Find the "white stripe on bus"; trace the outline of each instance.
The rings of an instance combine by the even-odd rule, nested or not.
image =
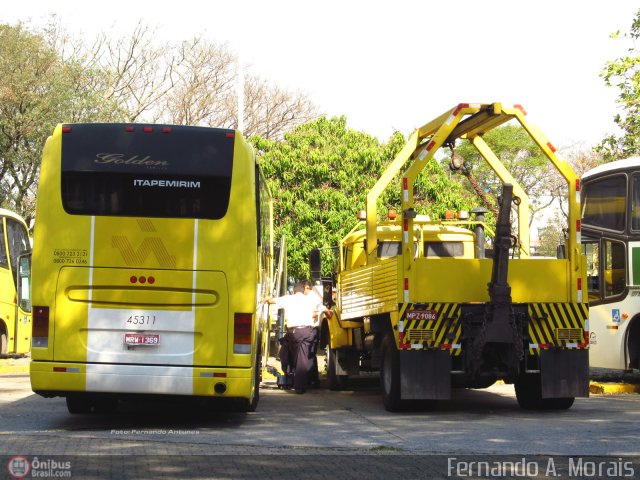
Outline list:
[[[123,365],[104,365],[86,364],[86,390],[96,392],[110,392],[160,394],[193,395],[193,368],[183,367],[153,366]]]

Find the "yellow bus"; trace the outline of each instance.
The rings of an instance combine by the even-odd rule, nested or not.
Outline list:
[[[255,411],[259,397],[262,332],[266,319],[258,300],[268,293],[273,275],[272,203],[253,151],[237,130],[164,125],[116,124],[60,124],[46,142],[40,174],[34,236],[33,279],[33,340],[30,376],[33,391],[45,397],[64,396],[70,413],[115,410],[119,400],[147,395],[173,395],[206,399],[213,397],[234,399],[242,411]]]
[[[29,352],[31,341],[31,325],[30,280],[30,256],[31,247],[27,225],[21,217],[8,210],[0,209],[0,354],[4,356],[11,355],[21,355]]]

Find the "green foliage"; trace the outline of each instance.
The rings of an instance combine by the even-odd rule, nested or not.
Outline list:
[[[535,217],[536,213],[547,207],[558,194],[559,184],[562,180],[542,151],[527,132],[519,125],[506,125],[494,129],[483,135],[483,139],[527,194],[529,198],[531,221]],[[456,148],[456,152],[464,158],[465,164],[464,169],[474,177],[480,186],[495,205],[495,200],[502,192],[502,183],[473,145],[469,142],[464,142]]]
[[[93,72],[78,61],[63,60],[53,46],[54,41],[44,33],[34,33],[19,24],[15,26],[0,25],[0,76],[2,80],[0,87],[0,204],[23,215],[28,221],[33,215],[35,190],[44,142],[59,122],[106,119],[111,118],[117,109],[103,101],[93,79],[100,72]]]
[[[607,87],[616,86],[620,92],[617,100],[622,112],[614,117],[614,122],[623,131],[621,136],[613,134],[606,136],[597,148],[607,161],[626,158],[640,154],[640,55],[635,43],[640,37],[640,9],[632,22],[630,34],[622,34],[618,32],[611,35],[614,38],[631,40],[631,46],[628,50],[628,54],[617,59],[606,63],[601,75]]]
[[[274,212],[277,238],[284,235],[287,240],[289,274],[297,278],[308,277],[308,251],[313,247],[328,247],[334,245],[355,225],[357,212],[365,208],[366,194],[406,142],[403,136],[397,132],[385,144],[365,133],[348,129],[345,117],[321,117],[286,134],[284,140],[278,143],[255,137],[251,140],[260,154],[260,163],[267,179],[274,199]],[[440,217],[447,208],[470,209],[472,197],[458,184],[449,180],[448,172],[434,159],[415,185],[416,208],[422,213]],[[400,208],[400,183],[398,178],[387,190],[379,201],[379,213],[386,214],[386,208]]]
[[[555,258],[557,254],[557,248],[558,246],[566,243],[565,232],[567,227],[566,222],[558,213],[555,217],[539,230],[539,243],[534,254],[541,256],[553,257]]]

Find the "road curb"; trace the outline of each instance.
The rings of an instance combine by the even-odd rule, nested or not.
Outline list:
[[[29,374],[29,364],[25,365],[0,365],[0,375],[8,375],[25,374]]]
[[[640,393],[640,384],[618,383],[592,382],[591,381],[589,390],[591,394],[626,394]]]

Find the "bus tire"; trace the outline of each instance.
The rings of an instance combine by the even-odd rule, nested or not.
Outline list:
[[[400,390],[400,366],[399,353],[396,347],[393,333],[387,333],[384,338],[382,344],[382,356],[380,374],[380,378],[383,396],[383,403],[386,410],[392,412],[402,411],[404,405],[401,399]]]
[[[259,401],[259,392],[261,372],[262,367],[261,362],[261,355],[257,355],[254,375],[252,391],[250,399],[240,399],[240,406],[239,410],[246,413],[251,412],[256,412]]]
[[[93,403],[90,397],[83,395],[70,395],[66,397],[66,403],[69,413],[74,414],[86,414],[91,413],[93,407]]]
[[[5,355],[8,353],[8,338],[6,333],[2,332],[0,335],[0,354]]]
[[[94,409],[96,413],[104,414],[109,413],[113,413],[117,411],[118,406],[118,402],[117,398],[113,397],[101,397],[95,399],[94,405]]]
[[[338,375],[337,372],[338,353],[335,349],[331,349],[330,344],[327,342],[326,348],[327,376],[329,389],[333,391],[338,391],[343,390],[346,386],[348,375]]]

